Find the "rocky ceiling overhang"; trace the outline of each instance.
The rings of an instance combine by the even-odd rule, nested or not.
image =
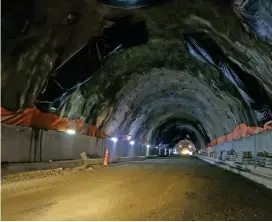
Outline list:
[[[148,7],[130,10],[109,7],[98,3],[94,0],[41,0],[37,1],[29,0],[2,1],[2,106],[13,111],[35,106],[38,95],[46,88],[47,80],[56,67],[85,45],[92,36],[100,36],[105,26],[105,19],[129,16],[135,22],[145,22],[148,32],[148,42],[111,54],[95,72],[91,73],[84,83],[77,87],[67,96],[61,109],[53,111],[70,118],[80,118],[95,124],[111,136],[128,133],[137,139],[156,144],[173,140],[180,134],[185,134],[179,138],[184,139],[187,134],[198,142],[198,147],[202,147],[212,139],[230,132],[234,127],[243,122],[254,125],[271,119],[272,77],[272,48],[271,44],[272,34],[272,0],[241,1],[181,0],[164,1]],[[88,60],[77,59],[80,72],[85,71],[83,62],[93,64]],[[75,70],[66,77],[80,75]],[[200,39],[194,38],[196,32]]]

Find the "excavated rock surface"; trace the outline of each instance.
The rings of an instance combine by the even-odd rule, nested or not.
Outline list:
[[[20,15],[30,23],[27,32],[20,34],[10,31],[16,37],[10,35],[3,38],[4,44],[2,51],[2,106],[8,109],[15,110],[32,106],[38,93],[50,72],[56,63],[65,59],[87,41],[91,36],[99,34],[103,27],[103,17],[121,16],[127,14],[132,14],[136,20],[145,20],[149,31],[149,43],[128,49],[111,56],[100,70],[85,84],[76,90],[62,109],[61,114],[70,118],[80,118],[93,123],[104,130],[109,135],[130,134],[138,139],[144,139],[151,142],[161,142],[156,135],[169,123],[172,128],[181,128],[190,126],[202,141],[206,135],[210,139],[229,133],[235,126],[243,122],[250,125],[257,123],[255,114],[244,101],[238,91],[224,75],[212,67],[197,60],[188,54],[184,47],[183,35],[185,31],[196,30],[208,33],[220,46],[226,55],[230,56],[239,62],[244,69],[263,83],[268,94],[272,97],[272,64],[271,45],[266,41],[254,37],[244,30],[238,17],[235,13],[231,4],[224,1],[207,1],[193,0],[184,1],[174,0],[162,4],[135,10],[124,10],[111,8],[97,4],[95,0],[78,0],[64,1],[42,0],[32,6],[30,0],[28,7],[19,4],[18,8],[25,12],[27,7],[30,12]],[[60,22],[72,11],[80,12],[80,21],[74,25],[65,25]],[[10,12],[11,17],[16,15]]]

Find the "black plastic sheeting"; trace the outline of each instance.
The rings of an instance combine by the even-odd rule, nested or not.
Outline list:
[[[107,5],[112,7],[123,8],[128,8],[126,9],[133,8],[140,8],[145,7],[156,4],[167,0],[97,0],[98,3]]]
[[[216,44],[213,39],[210,38],[206,33],[200,32],[191,32],[187,33],[184,33],[185,47],[186,45],[187,50],[191,55],[200,60],[203,62],[213,65],[215,67],[219,68],[220,64],[221,61],[225,59],[225,55],[221,49],[221,47]]]
[[[270,0],[235,0],[234,3],[235,8],[239,14],[242,19],[245,26],[250,30],[256,34],[261,38],[271,40],[272,38],[272,1]]]
[[[194,32],[192,33],[184,33],[185,46],[189,54],[201,61],[211,65],[215,68],[222,72],[238,89],[244,99],[250,107],[258,113],[257,117],[259,122],[262,123],[272,120],[272,99],[269,97],[262,84],[257,78],[252,75],[248,73],[238,64],[231,58],[225,55],[218,44],[204,32]]]
[[[130,19],[124,18],[114,23],[112,26],[104,29],[102,36],[92,38],[88,43],[83,46],[58,67],[54,69],[47,81],[44,89],[37,98],[35,103],[36,107],[42,111],[47,111],[56,112],[62,107],[69,97],[76,89],[79,86],[90,80],[95,72],[101,68],[104,61],[109,55],[134,46],[148,42],[148,34],[146,24],[143,22],[132,23]]]

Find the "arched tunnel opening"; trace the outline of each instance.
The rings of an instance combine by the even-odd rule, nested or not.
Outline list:
[[[206,134],[199,129],[197,128],[199,124],[192,122],[187,121],[189,120],[175,119],[168,119],[156,129],[155,129],[153,134],[152,136],[153,140],[151,140],[153,144],[168,144],[170,149],[171,148],[175,147],[180,141],[187,139],[191,141],[195,146],[198,149],[203,149],[208,142],[210,142],[208,139]]]
[[[245,207],[250,221],[256,215],[261,219],[271,218],[271,200],[263,200],[261,195],[240,179],[203,163],[199,159],[216,164],[231,154],[219,146],[220,156],[216,156],[216,147],[220,137],[225,147],[239,139],[235,160],[239,159],[239,171],[244,160],[252,156],[243,157],[248,150],[255,155],[254,165],[268,163],[263,159],[272,157],[263,146],[270,139],[260,141],[255,130],[270,135],[264,128],[272,119],[272,0],[230,0],[226,1],[194,0],[137,0],[133,1],[119,0],[4,0],[2,5],[1,90],[1,122],[9,139],[4,139],[2,162],[35,164],[39,162],[54,164],[58,161],[76,160],[82,157],[84,163],[96,158],[101,166],[109,164],[108,156],[118,161],[144,158],[145,163],[133,163],[104,171],[106,176],[93,172],[100,182],[79,176],[82,181],[92,184],[94,191],[98,187],[118,203],[118,199],[111,195],[118,190],[127,205],[122,210],[121,219],[148,219],[233,219],[232,210],[243,219],[241,212],[236,210]],[[96,200],[88,204],[89,214],[78,209],[79,218],[90,218],[99,220],[112,217],[95,205],[112,207],[87,190],[87,196]],[[166,204],[182,204],[182,215],[173,206],[174,218],[169,212],[161,216],[148,206],[148,212],[143,211],[143,216],[129,210],[134,209],[145,209],[147,203],[163,211],[163,201],[158,197],[158,206],[149,195],[171,197],[172,188],[174,194]],[[172,150],[185,143],[202,152],[190,158],[158,158],[158,148]],[[216,208],[214,215],[212,201],[222,207],[224,203],[212,193],[213,189],[221,195],[230,194],[226,199],[229,207],[225,212]],[[51,208],[49,214],[41,214],[41,219],[63,219],[72,220],[76,216],[59,215]],[[253,210],[247,204],[246,191],[254,193],[260,207]],[[18,206],[19,213],[6,213],[12,210],[6,206],[5,219],[19,219],[15,215],[28,211],[22,206]],[[253,138],[255,150],[248,144],[244,150],[238,146]],[[64,178],[76,187],[78,185],[70,174]],[[64,201],[69,212],[77,212],[70,208],[73,204]],[[243,124],[252,128],[250,132],[241,129]],[[148,199],[145,203],[138,202],[138,196]],[[149,148],[155,149],[156,156],[147,152]],[[261,150],[263,160],[257,156],[257,148]],[[236,185],[241,195],[233,195]],[[182,196],[174,181],[184,190]],[[241,132],[240,138],[235,135],[237,127]],[[52,197],[56,203],[66,200]],[[142,186],[148,191],[144,192],[137,188]],[[132,195],[138,195],[134,200],[129,200]],[[229,187],[225,187],[226,181],[231,181]],[[13,152],[25,152],[15,156]],[[135,187],[135,193],[127,194]],[[6,188],[10,194],[13,188]],[[234,200],[235,207],[229,205]],[[42,205],[37,197],[36,203]],[[22,131],[20,127],[28,127]],[[109,186],[101,185],[101,181]],[[194,201],[199,197],[201,201]]]
[[[208,1],[200,8],[198,3],[173,1],[163,1],[149,8],[129,11],[107,8],[107,4],[114,4],[106,1],[101,4],[89,5],[96,13],[92,25],[93,29],[87,30],[85,34],[81,29],[90,19],[88,5],[82,1],[54,4],[50,2],[44,3],[43,7],[57,8],[64,3],[65,7],[56,15],[53,10],[50,15],[46,14],[40,4],[29,1],[15,10],[7,0],[3,6],[10,11],[3,14],[3,22],[5,46],[2,50],[2,71],[2,103],[4,108],[14,111],[35,106],[43,112],[49,112],[72,119],[81,119],[96,126],[110,136],[117,135],[132,135],[135,139],[161,143],[157,137],[165,136],[168,143],[173,143],[179,132],[183,135],[186,129],[198,146],[203,147],[213,139],[228,133],[239,124],[246,123],[250,125],[263,124],[271,119],[271,81],[270,28],[261,27],[259,20],[269,20],[266,14],[257,14],[254,21],[246,20],[237,7],[237,2],[212,3]],[[263,7],[261,2],[270,6],[269,1],[261,0],[243,9],[253,16]],[[185,119],[184,124],[191,127],[182,127],[170,122],[175,119]],[[12,18],[16,13],[23,18],[20,21]],[[11,86],[17,77],[22,79],[17,85]],[[214,16],[220,18],[217,25],[214,21]],[[158,126],[169,128],[167,133]],[[249,36],[254,32],[258,37],[254,38]],[[163,13],[167,9],[165,16],[156,16]],[[254,24],[259,28],[254,29],[250,24]],[[47,35],[46,27],[50,27]],[[198,13],[193,13],[196,8]]]

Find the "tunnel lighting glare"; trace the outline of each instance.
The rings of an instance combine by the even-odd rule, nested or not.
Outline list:
[[[150,148],[150,145],[148,144],[145,146],[148,148]]]
[[[136,143],[134,141],[130,141],[130,145],[134,145]]]
[[[117,142],[119,140],[115,137],[114,137],[110,139],[114,142]]]
[[[182,150],[181,154],[184,155],[192,155],[192,152],[187,149],[183,150]]]
[[[67,135],[68,134],[72,135],[76,133],[75,130],[71,129],[68,129],[67,131]]]

